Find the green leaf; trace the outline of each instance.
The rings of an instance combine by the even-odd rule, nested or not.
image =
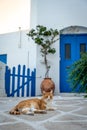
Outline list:
[[[51,48],[53,49],[49,49],[48,52],[54,54],[56,52],[55,48]]]
[[[69,70],[68,71],[69,75],[68,76],[68,81],[71,82],[73,90],[76,90],[78,87],[79,85],[79,92],[87,92],[87,51],[86,53],[82,53],[81,56],[81,58],[73,64],[71,66]]]

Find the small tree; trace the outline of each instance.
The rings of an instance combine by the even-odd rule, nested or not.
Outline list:
[[[69,81],[70,81],[72,85],[72,89],[73,91],[77,89],[78,89],[79,86],[79,92],[86,92],[87,94],[87,51],[86,53],[82,53],[81,56],[81,58],[72,65],[71,66],[69,72],[70,70],[69,75]]]
[[[49,77],[48,72],[49,74],[50,65],[48,63],[47,55],[50,54],[54,54],[56,52],[55,48],[52,47],[52,44],[56,42],[58,39],[58,35],[59,33],[57,29],[53,30],[52,28],[50,29],[46,29],[48,28],[41,25],[36,26],[36,29],[31,29],[27,35],[32,38],[32,41],[33,39],[35,43],[41,47],[41,51],[40,49],[42,57],[44,57],[44,61],[46,69],[45,78]]]

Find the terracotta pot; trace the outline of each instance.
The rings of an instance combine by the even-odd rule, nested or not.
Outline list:
[[[54,94],[55,86],[55,85],[51,78],[44,78],[44,80],[42,82],[40,88],[41,86],[41,90],[42,94],[44,92],[42,91],[49,92],[52,90]]]

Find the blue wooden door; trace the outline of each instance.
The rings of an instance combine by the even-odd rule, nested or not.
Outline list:
[[[71,35],[67,34],[61,34],[60,37],[60,92],[71,92],[72,90],[68,82],[68,74],[67,69],[69,69],[71,64],[72,64],[80,58],[81,51],[82,52],[86,52],[87,50],[87,34],[69,34]]]

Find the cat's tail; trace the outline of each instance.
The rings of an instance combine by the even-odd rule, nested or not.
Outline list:
[[[9,114],[16,115],[20,115],[21,113],[18,109],[16,105],[14,108],[9,111]]]

